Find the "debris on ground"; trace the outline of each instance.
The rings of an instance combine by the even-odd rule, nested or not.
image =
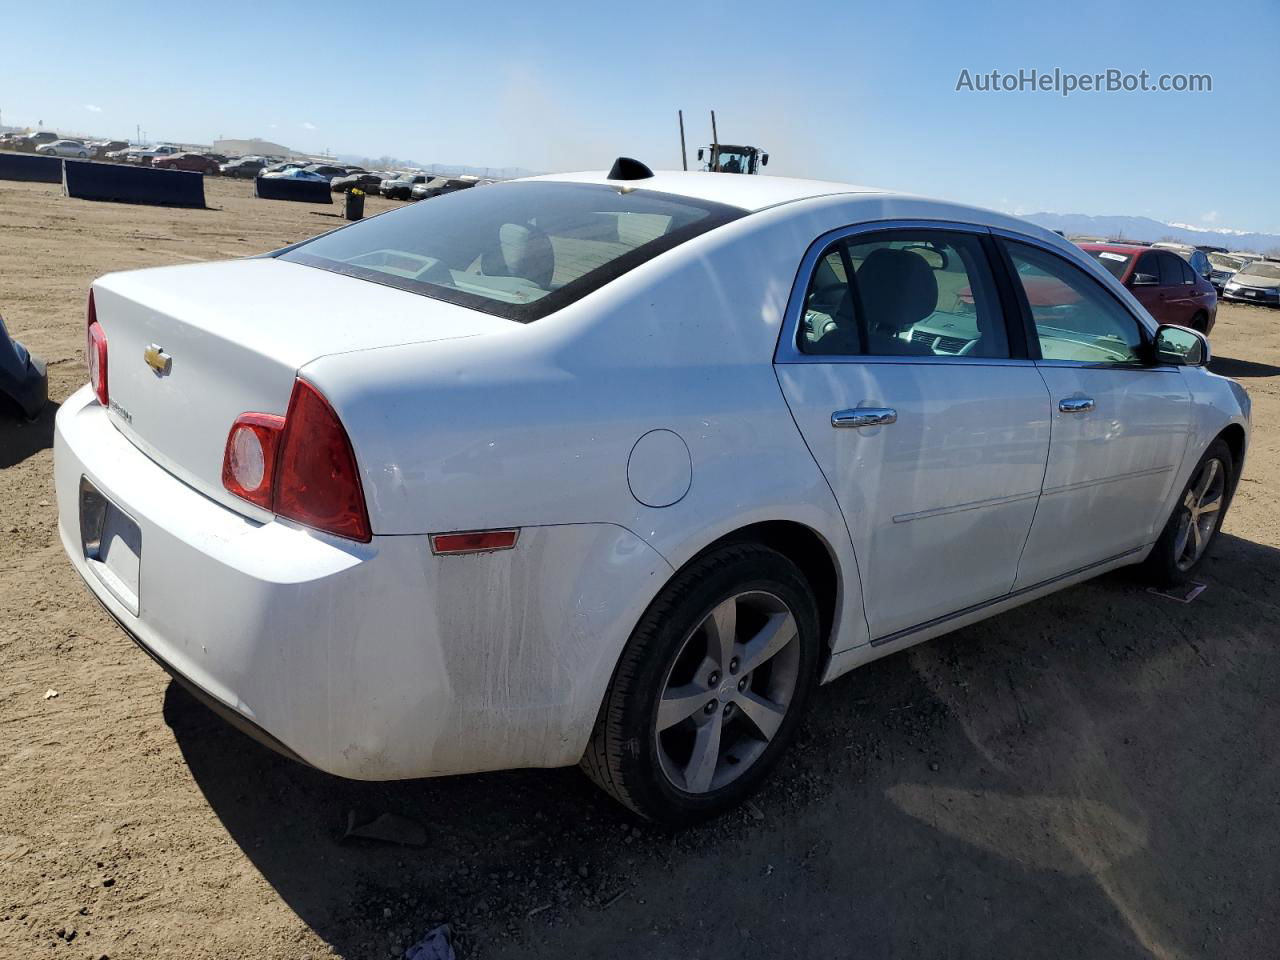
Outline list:
[[[47,700],[55,698],[59,696],[59,692],[52,688],[46,690],[43,699]]]
[[[359,838],[419,848],[427,843],[426,829],[414,821],[396,814],[385,813],[363,824],[357,825],[357,813],[353,810],[348,812],[347,827],[342,839]]]
[[[1186,604],[1196,599],[1206,588],[1206,584],[1196,581],[1191,581],[1187,583],[1163,589],[1159,589],[1155,587],[1148,587],[1147,592],[1151,594]]]
[[[407,949],[403,955],[403,960],[456,960],[456,955],[452,943],[452,933],[449,924],[443,924],[433,929],[421,940]]]

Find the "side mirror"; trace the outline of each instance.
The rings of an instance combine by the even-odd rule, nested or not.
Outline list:
[[[1130,281],[1130,286],[1159,286],[1159,280],[1157,276],[1147,273],[1135,273]]]
[[[702,161],[704,157],[704,149],[700,148],[697,151],[697,160]]]
[[[769,154],[765,152],[762,156],[761,161],[762,165],[767,166],[769,161]]]
[[[1162,325],[1157,328],[1153,347],[1157,363],[1185,366],[1206,366],[1211,358],[1211,350],[1208,339],[1204,334],[1190,328],[1173,325]]]

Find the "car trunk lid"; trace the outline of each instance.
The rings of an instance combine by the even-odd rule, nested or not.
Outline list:
[[[405,344],[478,335],[512,328],[512,322],[368,282],[269,257],[144,270],[105,276],[93,284],[96,316],[107,338],[110,417],[118,429],[153,460],[201,492],[249,516],[265,517],[264,512],[231,494],[221,483],[224,444],[234,419],[244,412],[285,414],[298,370],[319,357]]]

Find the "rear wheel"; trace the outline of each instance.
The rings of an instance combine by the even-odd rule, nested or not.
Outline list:
[[[820,646],[816,603],[802,574],[788,558],[759,544],[742,543],[723,546],[694,561],[674,578],[650,606],[632,634],[617,667],[582,764],[586,773],[613,797],[646,819],[676,825],[715,815],[740,802],[757,787],[789,743],[816,676]]]
[[[1202,311],[1195,314],[1190,325],[1193,329],[1207,335],[1207,314]]]
[[[1144,565],[1149,578],[1161,586],[1175,585],[1186,581],[1198,569],[1219,531],[1234,488],[1234,464],[1230,449],[1220,438],[1211,444],[1194,469],[1161,535]]]

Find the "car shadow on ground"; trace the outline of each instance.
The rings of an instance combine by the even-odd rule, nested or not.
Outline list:
[[[171,683],[163,710],[192,773],[228,833],[296,914],[344,957],[388,957],[442,920],[460,928],[461,957],[608,957],[1034,956],[1038,957],[1263,956],[1280,935],[1276,911],[1258,908],[1280,885],[1280,823],[1274,809],[1280,786],[1273,731],[1280,729],[1279,550],[1224,534],[1201,574],[1208,588],[1190,605],[1154,595],[1122,570],[863,668],[818,691],[796,745],[751,805],[709,824],[676,833],[638,824],[572,770],[526,771],[389,784],[346,782],[284,760],[240,735]],[[384,811],[411,818],[426,827],[426,845],[416,848],[341,839],[350,811],[361,822]]]
[[[53,402],[47,403],[39,415],[33,420],[28,421],[4,398],[0,396],[0,469],[8,468],[22,462],[31,456],[52,446],[56,413],[60,405]]]
[[[1224,376],[1235,378],[1255,378],[1280,376],[1280,366],[1270,364],[1219,356],[1213,356],[1208,366],[1211,372]]]

